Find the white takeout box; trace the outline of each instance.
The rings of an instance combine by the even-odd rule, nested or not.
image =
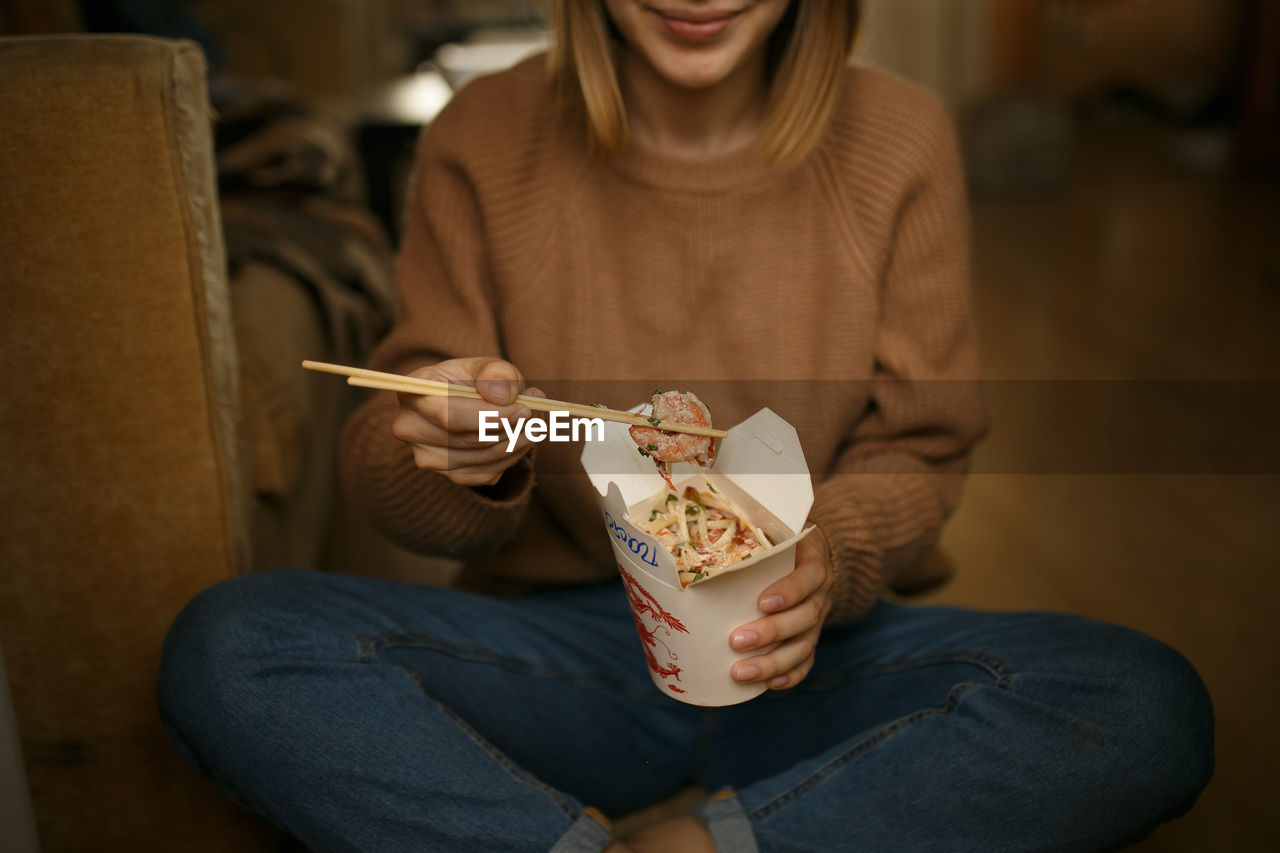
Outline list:
[[[707,478],[776,543],[765,553],[682,589],[673,556],[655,540],[631,523],[632,514],[647,519],[651,508],[663,502],[669,489],[651,460],[640,455],[624,424],[606,423],[604,442],[586,442],[581,459],[597,495],[654,683],[666,694],[693,705],[722,706],[748,701],[768,689],[762,684],[742,685],[731,679],[731,666],[739,659],[761,655],[768,649],[737,653],[728,643],[731,630],[763,616],[756,603],[761,591],[794,569],[796,545],[812,528],[800,532],[813,502],[812,483],[795,428],[767,408],[727,431]],[[690,464],[672,465],[671,478],[678,491],[690,484],[703,491],[706,486]]]

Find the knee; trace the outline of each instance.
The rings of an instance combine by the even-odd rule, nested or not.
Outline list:
[[[1109,689],[1103,692],[1111,706],[1105,713],[1109,729],[1116,734],[1115,743],[1135,799],[1149,802],[1167,821],[1189,809],[1210,779],[1214,764],[1214,721],[1211,701],[1205,685],[1191,664],[1178,652],[1149,636],[1124,628],[1105,626],[1094,640],[1106,644],[1100,676]]]
[[[232,712],[255,669],[267,663],[272,649],[280,647],[280,639],[290,631],[303,572],[261,572],[225,581],[199,593],[181,611],[170,628],[164,643],[157,690],[161,716],[185,753],[183,739],[195,736],[212,721],[225,718]]]

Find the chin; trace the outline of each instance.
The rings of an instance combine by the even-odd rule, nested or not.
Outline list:
[[[662,63],[656,69],[660,75],[673,85],[682,88],[696,90],[711,88],[724,80],[729,74],[731,69],[724,63],[712,57],[682,57],[677,60]]]

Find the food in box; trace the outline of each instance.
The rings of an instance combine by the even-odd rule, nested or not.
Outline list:
[[[687,703],[708,706],[736,704],[764,693],[764,684],[739,685],[730,675],[733,662],[768,651],[736,652],[729,645],[730,631],[761,616],[756,603],[761,591],[793,570],[796,544],[810,531],[801,529],[814,499],[811,481],[794,427],[766,408],[730,430],[717,449],[714,466],[700,471],[683,462],[671,465],[671,486],[714,492],[734,505],[775,545],[693,582],[683,582],[675,558],[645,526],[655,509],[661,509],[671,489],[621,424],[606,424],[605,441],[586,443],[581,459],[595,489],[654,683],[667,694]]]

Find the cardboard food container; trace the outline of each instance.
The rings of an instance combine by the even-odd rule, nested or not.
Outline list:
[[[742,685],[731,679],[731,669],[736,660],[763,655],[768,649],[738,652],[728,645],[731,630],[763,616],[756,604],[761,591],[794,569],[796,545],[812,528],[801,530],[814,500],[811,479],[795,429],[770,410],[764,409],[731,429],[718,448],[715,464],[706,472],[709,482],[748,516],[776,544],[765,552],[682,589],[673,556],[652,537],[630,522],[649,517],[650,509],[664,502],[669,489],[650,459],[641,456],[625,424],[606,423],[604,441],[586,442],[581,460],[593,484],[654,684],[665,693],[688,704],[719,707],[744,702],[766,691],[764,684]],[[692,465],[673,464],[670,478],[680,492],[689,484],[702,491],[707,487]]]

